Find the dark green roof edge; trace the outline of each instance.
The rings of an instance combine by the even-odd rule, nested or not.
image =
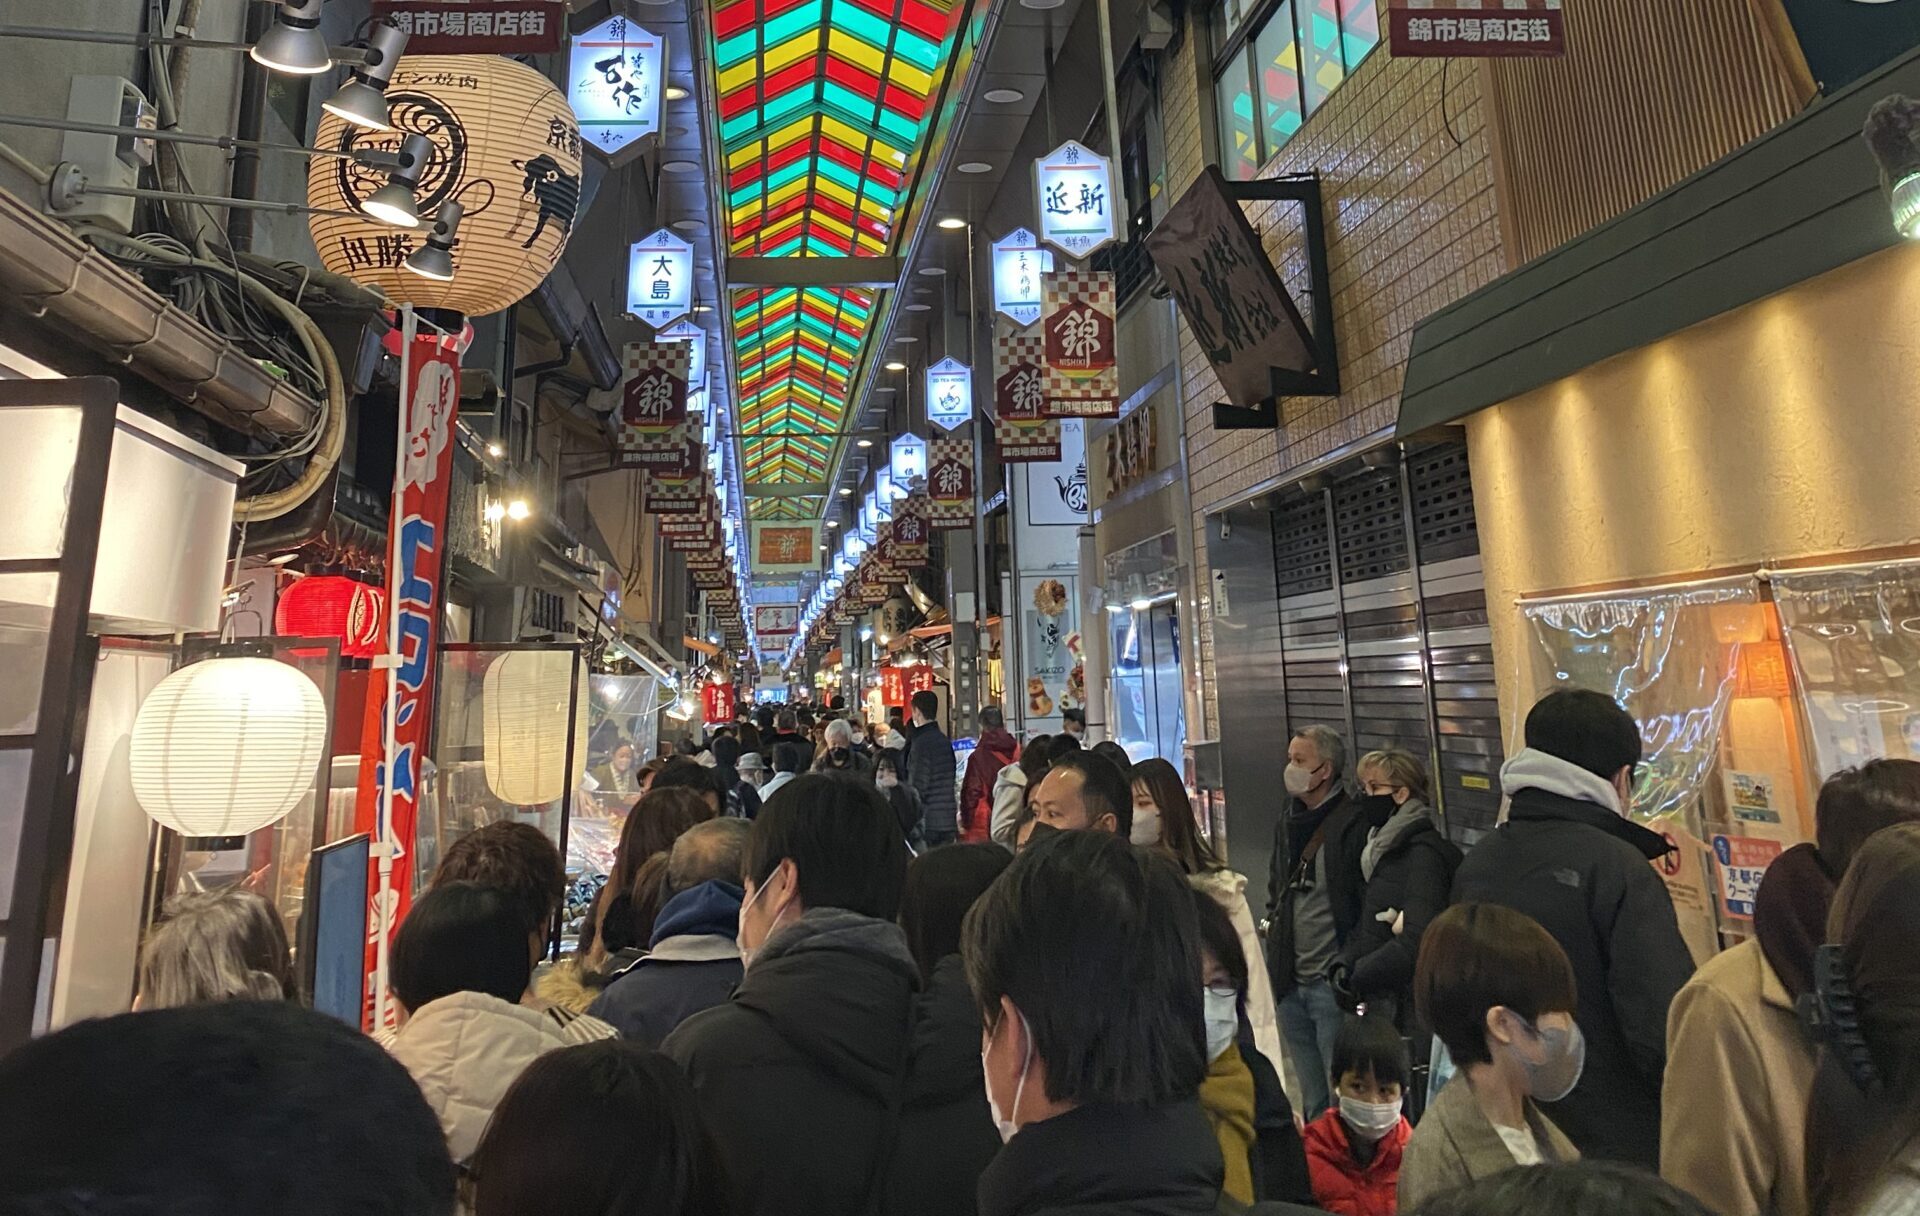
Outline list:
[[[1890,92],[1920,93],[1920,49],[1839,92],[1675,186],[1428,317],[1414,328],[1396,431],[1401,438],[1446,424],[1898,243],[1872,156],[1859,135],[1869,108]]]

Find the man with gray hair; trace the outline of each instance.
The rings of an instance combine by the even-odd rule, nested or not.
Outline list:
[[[814,772],[835,772],[860,774],[871,780],[873,776],[873,762],[852,748],[852,725],[845,718],[835,718],[828,721],[824,729],[824,746],[813,767]]]
[[[1311,1122],[1331,1105],[1330,1071],[1334,1041],[1344,1015],[1328,977],[1341,956],[1341,945],[1359,918],[1364,887],[1359,864],[1369,825],[1347,793],[1346,773],[1348,749],[1341,735],[1325,725],[1305,726],[1290,740],[1284,782],[1289,797],[1277,821],[1269,871],[1267,960],[1288,1060],[1284,1062],[1302,1115]]]
[[[617,1027],[624,1037],[652,1049],[691,1014],[725,1003],[744,973],[736,937],[743,892],[741,884],[744,850],[751,826],[747,820],[724,818],[702,822],[684,832],[673,845],[663,879],[665,899],[654,925],[649,952],[616,976],[590,1009],[593,1015]]]

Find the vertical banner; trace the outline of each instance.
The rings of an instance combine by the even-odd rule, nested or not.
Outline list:
[[[442,575],[459,375],[457,338],[416,333],[407,348],[408,368],[401,406],[407,438],[399,483],[394,490],[386,590],[393,610],[389,653],[398,656],[394,701],[388,701],[388,681],[379,669],[369,681],[361,744],[361,766],[354,828],[393,846],[389,890],[382,900],[378,857],[370,862],[367,964],[368,1026],[383,1000],[375,985],[384,938],[388,944],[410,904],[422,756],[430,741],[432,660],[442,603]],[[395,766],[389,774],[385,763],[387,715],[391,714]]]
[[[943,438],[932,440],[928,481],[929,522],[933,528],[947,530],[971,527],[973,523],[973,501],[975,489],[972,444],[968,438]]]
[[[1057,460],[1060,456],[1061,422],[1046,415],[1044,339],[1040,335],[1016,330],[998,333],[995,348],[995,438],[1003,464]]]
[[[622,466],[641,468],[673,477],[696,471],[688,466],[690,431],[687,405],[690,350],[683,342],[626,343],[621,402],[612,418]]]
[[[1024,670],[1027,727],[1034,730],[1036,722],[1058,723],[1063,709],[1084,706],[1084,672],[1081,668],[1081,643],[1074,575],[1021,576],[1017,608],[1021,631],[1021,660]]]
[[[902,569],[923,566],[930,558],[930,503],[924,495],[914,495],[897,503],[892,523],[891,556],[894,563]]]
[[[704,720],[707,724],[720,723],[730,723],[734,716],[736,700],[733,684],[723,681],[707,682],[703,687],[702,697]]]
[[[1063,271],[1043,276],[1044,305],[1041,320],[1046,368],[1044,412],[1050,417],[1116,417],[1119,399],[1115,339],[1116,292],[1111,272]]]

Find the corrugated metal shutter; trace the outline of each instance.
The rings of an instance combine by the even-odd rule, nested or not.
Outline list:
[[[1316,493],[1278,506],[1273,515],[1273,535],[1287,721],[1292,729],[1323,723],[1345,731],[1347,716],[1343,674],[1343,654],[1333,586],[1329,523],[1324,498]]]

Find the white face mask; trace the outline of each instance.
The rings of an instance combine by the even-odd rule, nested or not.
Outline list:
[[[1033,1056],[1033,1038],[1030,1026],[1023,1014],[1016,1011],[1022,1025],[1026,1047],[1010,1114],[1005,1117],[993,1097],[990,1083],[986,1086],[991,1115],[1003,1144],[1011,1140],[1021,1128],[1015,1121]],[[994,1038],[990,1035],[987,1044],[988,1049],[981,1052],[983,1075],[987,1073],[986,1061]]]
[[[773,876],[769,874],[769,883],[763,883],[756,887],[752,895],[746,899],[740,910],[737,921],[736,944],[740,954],[743,971],[750,965],[757,948],[749,947],[745,940],[745,925],[748,912],[766,890]],[[783,905],[776,913],[767,930],[766,937],[771,937],[779,925],[780,918],[784,915],[787,905]]]
[[[878,786],[882,789],[891,789],[898,785],[898,778],[896,774],[890,772],[881,774],[877,779]]]
[[[1312,770],[1295,763],[1289,763],[1284,771],[1283,778],[1284,784],[1289,793],[1296,797],[1303,797],[1315,784]]]
[[[1354,1137],[1368,1143],[1377,1142],[1393,1130],[1401,1120],[1402,1100],[1397,1099],[1389,1103],[1366,1103],[1343,1094],[1339,1096],[1339,1114]]]
[[[852,734],[851,738],[854,745],[859,745],[865,743],[865,734],[857,731]]]
[[[1130,832],[1130,842],[1136,846],[1151,847],[1160,844],[1162,834],[1160,814],[1157,808],[1145,808],[1135,807]]]
[[[1238,994],[1224,990],[1217,991],[1210,987],[1203,990],[1203,1005],[1208,1057],[1209,1062],[1218,1058],[1236,1041],[1238,1030]]]

